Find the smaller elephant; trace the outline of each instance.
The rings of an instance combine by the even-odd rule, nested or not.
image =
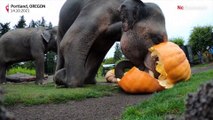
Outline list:
[[[57,45],[56,41],[57,35],[57,27],[55,27],[51,29],[46,29],[42,27],[38,27],[40,28],[24,28],[20,29],[12,30],[4,34],[0,39],[0,83],[2,83],[6,82],[6,70],[8,66],[14,63],[19,62],[31,60],[35,60],[36,66],[36,84],[41,84],[43,83],[44,75],[44,54],[51,50],[55,52],[57,52]]]

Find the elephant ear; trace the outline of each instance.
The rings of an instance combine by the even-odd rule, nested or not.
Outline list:
[[[46,31],[43,31],[41,35],[46,42],[48,43],[50,40],[51,36],[50,32],[45,30]]]
[[[119,9],[120,13],[120,17],[122,22],[122,28],[124,32],[128,31],[128,30],[133,28],[134,24],[136,23],[139,18],[140,12],[140,8],[145,5],[144,4],[142,1],[138,0],[125,0],[121,5]]]

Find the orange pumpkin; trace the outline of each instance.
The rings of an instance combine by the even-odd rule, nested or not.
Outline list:
[[[191,72],[190,65],[182,49],[177,45],[171,42],[165,42],[154,46],[149,49],[150,53],[151,51],[151,56],[157,56],[159,61],[156,62],[156,71],[160,73],[160,75],[157,79],[151,76],[154,76],[145,72],[141,71],[135,67],[131,69],[118,81],[118,85],[126,92],[131,93],[150,93],[158,91],[165,89],[172,88],[174,84],[180,81],[189,79],[191,75]]]
[[[129,71],[125,73],[125,74],[119,82],[118,80],[118,84],[125,92],[132,93],[151,93],[157,91],[163,90],[164,89],[163,87],[159,85],[158,81],[147,73],[139,70],[138,68],[134,67],[132,67]]]
[[[174,84],[180,81],[185,80],[189,80],[189,79],[191,75],[191,70],[190,65],[187,59],[185,54],[181,48],[177,45],[171,42],[165,42],[154,46],[149,49],[151,53],[151,56],[157,56],[159,60],[157,63],[156,70],[157,71],[161,74],[160,75],[158,78],[159,84],[164,87],[167,88],[172,88]]]

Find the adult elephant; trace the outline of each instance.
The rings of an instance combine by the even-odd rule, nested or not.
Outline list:
[[[18,29],[12,30],[4,34],[0,39],[0,83],[2,83],[6,82],[6,70],[8,66],[14,63],[19,62],[31,60],[35,60],[36,66],[36,84],[42,84],[44,77],[44,55],[47,51],[51,50],[57,52],[57,45],[56,41],[57,35],[57,27],[55,27],[51,29],[46,30],[46,29],[41,27],[39,28],[28,28]]]
[[[116,40],[119,40],[123,41],[122,46],[124,54],[129,58],[138,66],[144,66],[143,61],[148,51],[148,48],[163,41],[166,41],[167,37],[165,26],[165,21],[164,16],[160,8],[156,4],[152,3],[144,3],[139,0],[67,0],[61,9],[60,14],[59,20],[58,39],[58,52],[59,58],[57,62],[57,66],[55,75],[54,80],[58,85],[64,85],[67,87],[74,87],[83,86],[84,83],[95,83],[95,76],[99,67],[107,52]]]

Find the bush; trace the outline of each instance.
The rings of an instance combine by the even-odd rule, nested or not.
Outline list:
[[[17,68],[12,68],[7,71],[7,75],[15,74],[18,73],[22,73],[31,75],[35,76],[36,74],[35,70],[34,69],[30,69],[19,67],[15,67]]]

